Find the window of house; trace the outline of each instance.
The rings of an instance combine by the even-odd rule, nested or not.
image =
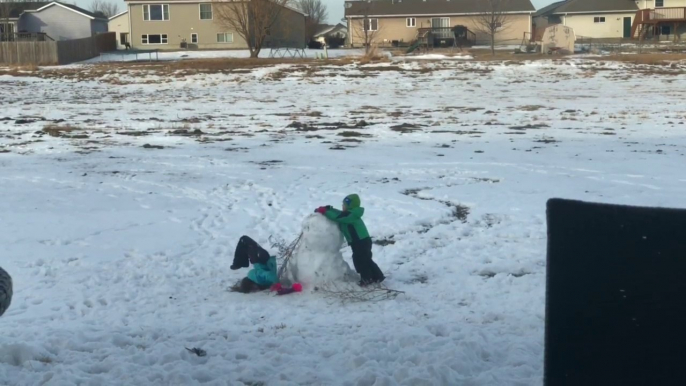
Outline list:
[[[218,33],[217,36],[217,43],[233,43],[233,33]]]
[[[148,35],[142,35],[142,44],[167,44],[168,42],[168,38],[167,34],[150,34]]]
[[[213,18],[212,8],[212,4],[200,4],[200,19],[203,20],[212,20]]]
[[[378,19],[372,18],[368,19],[365,19],[364,22],[364,26],[367,31],[377,31],[378,29]]]
[[[143,5],[143,15],[145,21],[164,21],[169,20],[169,5],[165,4],[153,4],[149,5]]]
[[[655,7],[657,8],[661,7],[664,7],[664,0],[656,0],[655,3]]]
[[[416,18],[406,18],[406,26],[409,27],[416,27]]]
[[[192,35],[191,33],[191,43],[196,44],[198,43],[198,35],[197,33],[193,33]]]
[[[594,17],[594,23],[605,23],[605,17]]]

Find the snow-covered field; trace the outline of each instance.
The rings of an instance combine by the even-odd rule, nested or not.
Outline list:
[[[0,77],[0,265],[14,276],[15,293],[12,306],[0,321],[0,385],[540,385],[542,381],[546,236],[545,201],[552,197],[630,204],[682,207],[686,194],[684,105],[686,66],[651,67],[576,59],[525,63],[481,63],[454,59],[373,64],[282,65],[211,72],[177,71],[164,66],[126,67],[106,71],[99,67],[44,72],[42,77]],[[302,222],[318,205],[337,205],[349,193],[361,194],[367,224],[376,241],[374,258],[388,276],[388,286],[407,293],[385,302],[345,304],[311,291],[280,297],[265,293],[245,295],[226,291],[248,271],[229,271],[234,245],[244,233],[266,246],[270,235],[290,242],[300,231]],[[184,348],[205,349],[206,357],[197,357]]]
[[[143,51],[139,52],[135,51],[120,50],[115,52],[106,53],[82,63],[87,64],[92,64],[106,62],[123,62],[141,60],[152,60],[167,61],[193,59],[220,59],[225,58],[242,59],[251,57],[249,50],[207,50],[199,51],[195,50],[185,51],[174,51],[170,52],[160,51],[156,53],[152,51]],[[318,56],[328,55],[328,58],[336,58],[352,56],[360,56],[364,55],[364,49],[329,49],[326,51],[322,49],[317,50],[307,49],[303,52],[306,58],[314,58]],[[268,48],[264,48],[259,55],[260,58],[269,58],[271,50]],[[289,49],[289,54],[285,54],[285,49],[284,53],[289,59],[293,52]]]

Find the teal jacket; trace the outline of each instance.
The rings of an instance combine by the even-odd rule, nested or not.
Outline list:
[[[248,273],[247,277],[251,280],[259,285],[266,286],[270,286],[278,282],[277,267],[276,258],[271,255],[265,264],[257,263],[253,264],[253,269]]]

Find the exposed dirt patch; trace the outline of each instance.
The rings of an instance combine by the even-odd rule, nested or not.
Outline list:
[[[557,143],[561,142],[553,138],[543,138],[541,139],[536,140],[533,142],[539,143],[550,144]]]
[[[397,242],[393,239],[395,237],[393,236],[389,236],[391,237],[380,239],[374,239],[373,243],[376,245],[380,246],[384,246],[393,245]]]
[[[234,152],[248,152],[249,149],[244,147],[233,147],[231,148],[226,148],[225,151]]]
[[[521,111],[533,112],[545,108],[544,106],[538,105],[525,105],[527,106],[523,106],[516,108],[516,110]]]
[[[294,121],[285,128],[290,128],[300,132],[310,132],[322,130],[332,130],[355,129],[360,130],[370,125],[365,121],[359,121],[354,123],[334,122],[323,122],[303,123],[296,121]]]
[[[406,284],[427,284],[429,280],[429,279],[428,275],[424,274],[415,274],[413,277],[408,280],[405,281]]]
[[[509,129],[514,130],[525,130],[540,129],[549,128],[550,126],[546,124],[526,124],[528,125],[517,126],[513,126],[509,127]]]
[[[51,124],[44,127],[42,131],[52,137],[62,137],[65,133],[69,133],[80,130],[84,130],[82,128],[75,126],[67,125],[63,125]]]
[[[264,167],[271,166],[275,166],[283,163],[285,161],[279,160],[267,160],[269,161],[254,162],[250,162]]]
[[[130,136],[136,136],[134,137],[146,136],[150,135],[156,132],[157,131],[120,131],[115,133],[119,135]]]
[[[361,132],[351,131],[344,131],[337,134],[338,136],[347,137],[372,137],[372,135],[360,133]]]
[[[164,149],[165,147],[160,145],[156,145],[144,144],[142,147],[146,149]]]
[[[431,131],[431,133],[441,134],[445,134],[466,135],[478,135],[483,134],[486,132],[475,130],[468,131],[458,130],[453,131],[447,130],[433,130],[435,131]]]
[[[425,190],[429,190],[431,188],[416,188],[406,190],[400,193],[408,196],[422,200],[429,201],[434,201],[443,204],[451,209],[450,216],[446,219],[440,221],[436,224],[432,226],[425,226],[423,230],[419,233],[425,233],[429,231],[437,225],[448,224],[458,220],[463,223],[467,222],[470,211],[469,207],[449,201],[429,197],[421,196],[420,193]]]
[[[172,130],[168,132],[169,135],[184,136],[200,136],[205,134],[202,130],[198,129],[191,130],[189,129],[175,129],[177,130]]]
[[[406,123],[389,127],[393,131],[401,133],[412,133],[418,131],[422,131],[422,125]]]

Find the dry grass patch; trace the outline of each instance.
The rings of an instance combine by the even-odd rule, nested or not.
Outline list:
[[[686,61],[686,53],[676,53],[672,54],[656,53],[643,53],[645,54],[617,55],[611,55],[602,57],[590,58],[588,59],[601,62],[620,62],[636,64],[651,65],[658,65],[662,66],[671,65],[675,62]]]
[[[36,72],[39,72],[39,67],[35,65],[11,65],[11,66],[0,68],[0,76],[4,75],[16,77],[34,76]]]
[[[546,107],[539,105],[526,105],[515,109],[515,110],[531,112],[537,111]]]
[[[513,50],[497,50],[493,56],[490,50],[482,49],[473,49],[466,52],[473,57],[475,61],[498,62],[503,62],[508,61],[517,62],[526,61],[547,60],[564,57],[563,55],[530,54],[514,54]]]
[[[336,135],[348,138],[353,137],[370,137],[372,136],[368,134],[364,134],[356,131],[344,131],[339,133]]]
[[[50,124],[45,126],[42,130],[45,133],[53,137],[61,137],[66,133],[70,133],[76,131],[85,130],[77,126],[68,125]]]

